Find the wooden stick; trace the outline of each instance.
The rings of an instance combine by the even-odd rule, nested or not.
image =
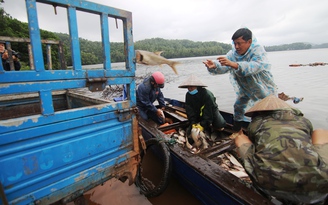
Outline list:
[[[175,111],[177,114],[187,119],[187,115],[186,114],[179,111]]]

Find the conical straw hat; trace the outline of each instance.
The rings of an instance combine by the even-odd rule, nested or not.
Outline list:
[[[178,86],[180,88],[186,88],[190,86],[203,87],[207,87],[196,75],[192,74],[185,80],[185,81]]]
[[[245,113],[245,116],[247,116],[251,117],[255,112],[266,111],[282,110],[287,109],[291,109],[292,107],[284,101],[280,99],[274,95],[270,95],[265,98],[261,100],[257,103]]]

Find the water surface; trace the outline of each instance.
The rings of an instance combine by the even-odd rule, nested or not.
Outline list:
[[[315,129],[320,128],[328,129],[328,84],[327,80],[328,72],[328,65],[322,66],[311,66],[289,67],[290,64],[307,64],[317,62],[323,62],[328,63],[328,49],[310,49],[308,50],[286,51],[272,52],[268,52],[268,56],[272,66],[272,72],[278,88],[278,93],[283,92],[292,97],[304,97],[304,100],[298,104],[286,101],[291,105],[301,110],[304,114],[312,123]],[[229,74],[217,75],[210,75],[202,62],[207,59],[215,59],[219,56],[210,56],[204,57],[173,59],[182,63],[176,67],[180,75],[175,75],[170,67],[166,65],[161,66],[147,66],[137,64],[137,75],[153,72],[158,70],[164,73],[168,82],[162,90],[166,97],[173,98],[184,101],[186,89],[177,88],[191,73],[196,74],[204,83],[208,85],[208,89],[212,91],[216,97],[220,110],[233,112],[233,105],[236,97],[232,86],[229,79]]]

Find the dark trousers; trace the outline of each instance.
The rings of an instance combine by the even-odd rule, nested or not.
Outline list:
[[[141,117],[146,120],[150,119],[157,123],[157,124],[161,124],[160,125],[165,123],[164,119],[161,118],[157,116],[156,112],[149,111],[145,111],[139,108],[139,113],[140,117]]]

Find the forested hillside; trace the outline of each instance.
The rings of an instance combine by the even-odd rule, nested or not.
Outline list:
[[[136,41],[134,45],[136,50],[145,50],[154,52],[157,51],[163,51],[162,55],[166,58],[177,58],[201,56],[222,55],[227,53],[231,48],[230,44],[221,43],[213,41],[207,42],[196,42],[189,40],[168,40],[160,38],[153,38],[139,41]],[[0,36],[29,38],[28,28],[28,24],[19,21],[13,18],[2,9],[4,8],[0,8]],[[86,39],[80,38],[80,44],[82,61],[82,65],[99,64],[103,62],[102,46],[101,42],[90,41]],[[59,40],[63,42],[64,48],[65,59],[68,66],[72,65],[69,34],[55,33],[40,29],[41,38],[49,40]],[[294,43],[290,44],[286,44],[277,46],[268,46],[264,48],[268,51],[295,50],[312,48],[312,44],[303,43]],[[111,50],[111,62],[124,62],[124,56],[123,43],[119,42],[110,42]],[[11,45],[14,50],[20,52],[22,65],[28,69],[29,62],[28,58],[27,43],[12,43]],[[53,69],[58,69],[59,65],[58,54],[58,49],[52,47],[52,55]],[[313,46],[319,48],[327,48],[328,44]],[[46,50],[45,45],[43,45],[43,49]]]
[[[312,45],[311,44],[298,42],[299,43],[286,44],[274,46],[268,46],[266,47],[265,45],[265,50],[268,52],[272,51],[276,51],[291,50],[296,50],[311,49],[312,47]]]
[[[169,58],[177,58],[188,57],[203,56],[218,55],[225,54],[231,49],[231,45],[222,43],[214,42],[195,42],[188,40],[168,40],[160,38],[154,38],[134,42],[134,46],[136,50],[145,50],[154,52],[157,51],[163,51],[162,56]],[[82,60],[82,64],[86,65],[91,64],[95,64],[102,63],[102,47],[101,42],[95,42],[80,38],[80,43]],[[124,53],[123,48],[124,44],[119,42],[111,42],[111,58],[112,62],[124,62]],[[69,38],[68,34],[59,33],[55,33],[64,44],[67,48],[65,50],[69,49]],[[68,65],[71,65],[71,61],[70,52],[66,53]]]

